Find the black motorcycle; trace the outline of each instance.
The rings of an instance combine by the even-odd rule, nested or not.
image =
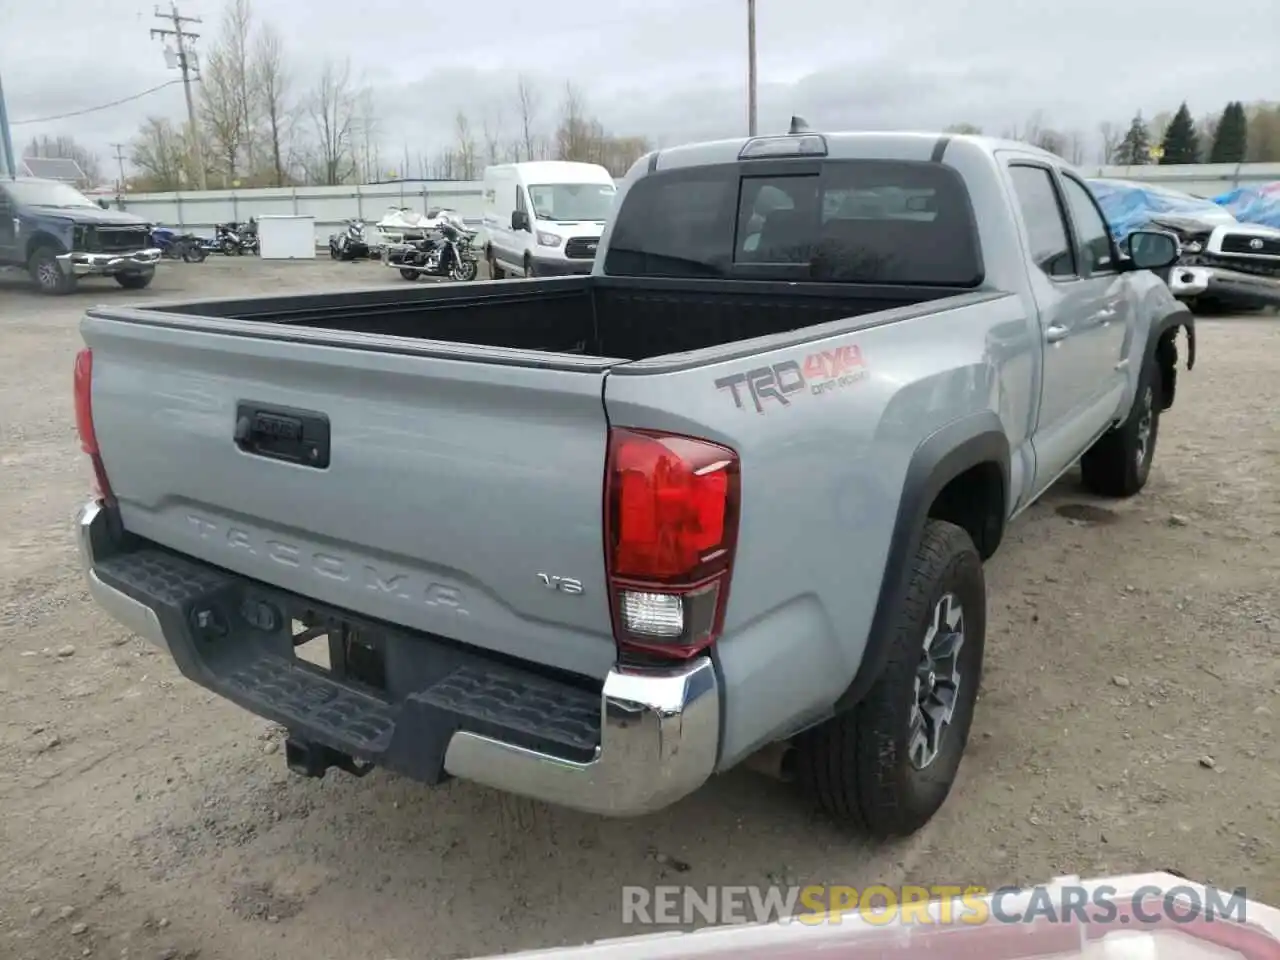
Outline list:
[[[215,225],[214,247],[226,256],[237,256],[245,254],[255,254],[258,250],[258,231],[256,219],[251,217],[246,223],[229,222]]]
[[[360,259],[367,259],[370,255],[370,245],[366,236],[364,220],[356,218],[345,221],[344,229],[329,236],[329,250],[331,258],[335,260],[348,261]]]
[[[399,267],[401,276],[406,280],[415,281],[424,275],[440,277],[458,281],[470,281],[476,278],[478,271],[478,261],[472,243],[475,235],[446,222],[430,230],[422,240],[409,242],[386,252],[386,265]]]

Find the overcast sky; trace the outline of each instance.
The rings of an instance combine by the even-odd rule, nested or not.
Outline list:
[[[1195,116],[1218,111],[1228,99],[1255,100],[1280,96],[1280,0],[1233,0],[1215,5],[1189,0],[822,0],[757,0],[761,131],[782,130],[793,112],[820,128],[936,128],[964,120],[996,133],[1042,109],[1047,124],[1095,135],[1099,121],[1126,121],[1140,108],[1149,116],[1187,99]],[[478,128],[482,116],[503,112],[514,135],[514,77],[523,70],[544,85],[543,125],[550,130],[564,80],[574,80],[611,133],[646,135],[660,143],[746,132],[746,0],[253,0],[256,17],[277,24],[285,35],[296,94],[304,92],[324,58],[348,56],[378,96],[384,157],[433,151],[449,144],[454,112],[463,108]],[[122,106],[64,120],[33,124],[20,121],[81,110],[140,92],[177,76],[166,69],[161,44],[149,38],[155,5],[141,0],[0,0],[0,67],[17,150],[35,134],[70,134],[108,159],[110,142],[129,142],[146,115],[185,117],[180,84]],[[205,49],[216,35],[220,0],[183,0],[182,12],[203,17],[197,49]]]

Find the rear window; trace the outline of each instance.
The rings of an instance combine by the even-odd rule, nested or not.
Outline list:
[[[650,175],[632,185],[616,217],[604,271],[615,276],[676,277],[729,277],[795,280],[799,276],[816,281],[973,287],[984,279],[976,229],[965,183],[953,169],[938,164],[897,161],[831,161],[818,174],[753,176],[750,164],[713,166]]]

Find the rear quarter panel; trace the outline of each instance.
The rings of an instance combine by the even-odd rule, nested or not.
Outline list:
[[[716,647],[725,686],[726,722],[720,767],[728,767],[757,747],[827,715],[858,670],[875,610],[908,466],[917,447],[948,423],[986,410],[998,416],[1013,450],[1026,438],[1037,372],[1034,329],[1018,296],[994,294],[977,303],[951,308],[944,299],[931,312],[894,311],[874,315],[853,331],[848,321],[810,329],[811,338],[785,337],[739,344],[734,356],[690,354],[615,367],[605,382],[606,411],[612,426],[658,429],[709,439],[736,449],[741,461],[742,507],[740,532],[723,636]]]

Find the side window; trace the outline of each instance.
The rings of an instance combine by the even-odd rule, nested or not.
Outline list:
[[[1088,270],[1092,274],[1115,272],[1109,229],[1094,199],[1085,186],[1069,175],[1064,175],[1062,179],[1065,195],[1083,252]]]
[[[633,184],[615,217],[612,238],[605,258],[605,273],[627,276],[696,277],[723,276],[732,259],[734,212],[737,203],[738,179],[736,167],[727,171],[712,166],[684,172],[646,176]]]
[[[1044,167],[1025,165],[1012,165],[1010,171],[1023,218],[1027,228],[1032,260],[1045,274],[1056,279],[1070,278],[1077,274],[1074,252],[1071,247],[1070,236],[1050,171]]]

